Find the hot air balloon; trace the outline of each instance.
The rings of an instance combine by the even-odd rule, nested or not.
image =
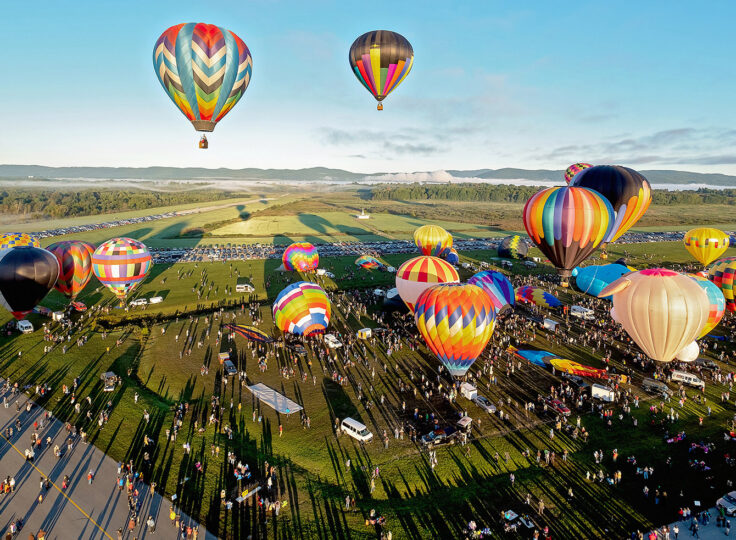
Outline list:
[[[360,267],[366,269],[371,270],[376,268],[380,268],[384,265],[374,257],[366,255],[362,255],[356,259],[355,264]]]
[[[720,289],[716,284],[712,282],[706,277],[694,274],[688,274],[705,292],[708,298],[709,304],[709,310],[708,321],[698,337],[699,339],[710,333],[720,322],[725,313],[726,307],[726,301],[724,296]]]
[[[286,248],[282,257],[284,267],[286,271],[315,272],[319,265],[319,255],[315,246],[307,242],[301,242],[299,243],[293,243]]]
[[[708,268],[708,279],[718,286],[726,300],[726,309],[731,312],[736,312],[736,296],[734,296],[734,279],[736,276],[736,257],[729,257],[717,261]]]
[[[610,202],[614,212],[612,227],[601,246],[603,250],[602,259],[607,257],[605,250],[606,244],[616,240],[633,226],[645,213],[652,201],[651,186],[645,177],[632,169],[620,166],[594,166],[583,170],[574,176],[570,183],[571,186],[590,188],[599,193]]]
[[[499,315],[511,310],[515,302],[515,294],[513,286],[506,276],[500,272],[492,271],[480,271],[467,280],[469,284],[478,286],[488,294],[497,313]]]
[[[698,358],[700,351],[699,345],[695,340],[680,350],[675,357],[676,360],[683,362],[693,362]]]
[[[569,184],[575,175],[585,169],[592,167],[592,165],[587,163],[576,163],[569,166],[564,173],[564,177],[565,181]]]
[[[516,300],[521,302],[534,304],[541,307],[552,309],[560,307],[562,304],[555,296],[538,287],[527,286],[523,286],[516,289]]]
[[[530,238],[558,269],[562,279],[562,285],[566,287],[572,269],[588,257],[609,234],[613,223],[613,210],[610,203],[602,196],[592,189],[577,187],[554,187],[541,190],[528,200],[523,211],[523,221]],[[582,174],[593,169],[586,169]]]
[[[113,292],[123,304],[127,295],[141,283],[145,280],[152,266],[152,257],[144,244],[131,238],[120,237],[109,240],[100,245],[92,255],[92,264],[93,272],[100,282]]]
[[[398,33],[384,30],[378,30],[365,33],[354,41],[349,52],[349,62],[356,77],[378,102],[377,110],[383,110],[382,101],[405,79],[412,67],[414,58],[413,49],[409,41]]]
[[[307,337],[316,334],[324,333],[329,323],[331,315],[330,303],[326,293],[320,286],[310,282],[300,281],[289,285],[279,293],[272,307],[273,318],[276,325],[282,331]]]
[[[414,312],[414,304],[421,293],[431,286],[443,283],[459,283],[459,275],[454,267],[442,259],[428,256],[420,256],[404,262],[398,269],[396,275],[396,287],[401,298],[410,310]]]
[[[276,341],[264,332],[256,327],[244,325],[228,324],[223,327],[229,332],[232,332],[241,336],[248,340],[261,343],[271,343]]]
[[[697,260],[705,266],[717,259],[726,251],[730,244],[729,235],[718,229],[702,227],[690,230],[683,236],[683,242],[688,252]]]
[[[7,249],[15,247],[22,247],[26,246],[35,247],[40,247],[39,241],[34,237],[26,233],[14,233],[5,233],[0,236],[0,249]]]
[[[54,288],[69,298],[73,302],[78,294],[86,287],[92,277],[92,255],[95,250],[91,244],[80,241],[64,241],[50,244],[46,249],[55,255],[59,264],[60,272]]]
[[[459,255],[457,251],[453,248],[451,248],[445,253],[444,258],[447,262],[455,266],[460,263],[459,262]]]
[[[0,250],[0,304],[12,314],[16,319],[21,320],[37,306],[53,287],[59,275],[59,265],[55,256],[48,251],[37,247],[26,246]]]
[[[246,44],[233,32],[214,25],[202,23],[183,23],[168,28],[156,41],[153,52],[153,63],[156,74],[164,89],[175,104],[199,132],[212,132],[217,124],[233,107],[240,100],[252,77],[252,57]],[[206,136],[202,135],[199,148],[208,148]]]
[[[439,359],[453,377],[462,377],[485,348],[493,332],[495,323],[495,313],[489,296],[478,287],[470,284],[445,284],[433,286],[425,290],[416,301],[415,320],[420,333],[430,349]]]
[[[501,242],[497,250],[499,257],[510,259],[524,259],[528,252],[529,247],[527,242],[520,235],[506,236]]]
[[[593,265],[574,269],[573,274],[577,288],[582,292],[594,296],[598,296],[601,291],[608,285],[622,276],[632,271],[632,269],[624,265],[615,263],[604,265]],[[611,300],[610,296],[604,299]]]
[[[667,269],[655,268],[630,273],[613,282],[600,293],[600,297],[613,295],[613,309],[615,313],[615,320],[621,324],[627,333],[651,359],[669,363],[680,351],[697,338],[708,321],[710,308],[707,296],[701,287],[690,277]]]
[[[425,225],[418,228],[414,233],[414,241],[421,253],[425,255],[438,257],[443,255],[445,251],[450,249],[453,244],[453,238],[446,230],[441,227],[433,225]]]

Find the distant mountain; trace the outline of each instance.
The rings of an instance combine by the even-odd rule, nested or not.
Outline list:
[[[322,167],[299,169],[265,169],[253,168],[237,169],[221,168],[217,169],[197,168],[151,167],[142,168],[124,167],[50,167],[34,165],[0,165],[0,179],[34,177],[51,179],[62,178],[89,179],[190,180],[255,180],[322,181],[359,181],[369,176],[373,178],[381,178],[387,181],[416,181],[417,176],[425,173],[375,173],[367,174]],[[449,175],[456,178],[478,178],[492,180],[509,180],[522,179],[532,181],[559,181],[563,174],[561,170],[503,168],[499,169],[453,170],[441,171],[444,176]],[[736,187],[736,176],[713,173],[703,173],[669,170],[643,170],[642,173],[654,184],[702,184]],[[436,175],[436,171],[426,175]]]

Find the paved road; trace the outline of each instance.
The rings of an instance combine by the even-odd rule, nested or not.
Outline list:
[[[736,518],[728,518],[731,524],[730,534],[726,537],[724,527],[718,527],[715,520],[719,513],[715,507],[708,510],[711,516],[710,522],[707,526],[700,525],[698,532],[698,538],[702,540],[712,540],[726,538],[736,537]],[[669,525],[670,533],[670,540],[674,540],[675,536],[673,531],[675,526],[679,526],[679,535],[678,540],[684,540],[696,538],[690,530],[691,519],[685,521],[674,522]],[[657,540],[665,540],[666,538],[662,526],[655,531],[658,533]],[[645,532],[645,539],[648,537]]]
[[[156,493],[151,497],[149,485],[141,484],[137,486],[142,495],[141,519],[139,526],[129,533],[126,528],[128,515],[128,504],[125,492],[116,489],[117,463],[91,444],[82,443],[78,438],[71,452],[67,451],[66,440],[68,435],[62,422],[54,419],[45,421],[43,429],[38,430],[44,442],[33,463],[26,461],[23,452],[29,447],[34,421],[43,419],[46,410],[34,405],[28,413],[25,406],[29,399],[21,393],[14,398],[7,409],[0,404],[0,473],[3,479],[7,476],[14,476],[16,483],[15,492],[0,496],[0,535],[8,532],[11,523],[21,517],[25,525],[17,538],[28,538],[28,533],[37,534],[41,529],[47,532],[47,540],[117,540],[117,530],[123,527],[125,540],[179,539],[178,535],[168,516],[172,502]],[[42,502],[38,502],[41,476],[47,476],[53,484]],[[156,530],[153,535],[146,530],[145,521],[151,514],[156,522]],[[204,526],[199,525],[199,539],[216,539],[214,535],[205,532]],[[65,451],[61,458],[55,458],[53,450],[56,444]],[[64,475],[70,476],[70,486],[65,490],[61,489]],[[93,484],[88,484],[87,475],[90,470],[96,472]],[[6,440],[6,428],[13,426],[14,434]],[[19,434],[15,427],[17,418],[23,423]],[[22,410],[17,413],[15,404],[17,398]],[[182,515],[185,524],[191,522],[188,516]],[[49,447],[45,441],[48,436],[53,439]]]

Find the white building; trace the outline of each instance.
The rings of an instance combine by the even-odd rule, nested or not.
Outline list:
[[[361,211],[361,214],[357,215],[357,219],[369,219],[370,217],[370,215],[365,213],[365,211],[363,208]]]

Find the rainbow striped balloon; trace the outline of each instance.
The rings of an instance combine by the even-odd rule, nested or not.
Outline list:
[[[396,275],[396,286],[400,297],[413,313],[416,300],[424,290],[434,285],[444,283],[459,283],[459,276],[456,269],[444,260],[435,257],[425,256],[419,256],[405,262],[398,269]]]
[[[525,227],[530,238],[558,269],[564,285],[571,274],[572,269],[588,257],[608,236],[613,225],[614,212],[610,202],[597,192],[589,188],[573,187],[554,187],[541,190],[528,200],[523,211],[523,219]]]
[[[281,291],[275,301],[272,308],[273,318],[276,325],[282,331],[307,337],[314,334],[324,333],[329,323],[331,316],[331,309],[329,300],[324,290],[319,286],[311,282],[301,281],[292,284]]]
[[[708,268],[708,279],[718,286],[726,300],[726,309],[731,312],[736,312],[736,299],[734,285],[734,281],[736,277],[736,257],[729,257],[718,260]]]
[[[444,228],[433,225],[424,225],[416,230],[413,236],[415,244],[423,255],[439,257],[444,255],[452,248],[453,242],[453,238]]]
[[[710,307],[707,322],[703,329],[697,339],[699,339],[710,333],[720,322],[725,313],[726,307],[726,300],[721,290],[715,283],[704,277],[694,274],[687,274],[697,282],[707,295]]]
[[[90,244],[80,241],[62,241],[50,245],[46,249],[55,255],[59,263],[60,271],[55,285],[55,289],[74,301],[76,297],[88,284],[92,276],[92,255],[96,249]]]
[[[362,255],[356,259],[355,264],[360,267],[366,269],[371,270],[383,266],[381,262],[374,257],[366,255]]]
[[[505,275],[496,271],[481,271],[472,276],[467,283],[481,287],[489,296],[498,315],[503,311],[509,311],[515,303],[515,295],[513,286]]]
[[[98,247],[92,255],[93,272],[100,282],[107,287],[123,302],[128,294],[146,278],[152,266],[152,257],[144,244],[134,239],[122,237],[109,240]]]
[[[26,233],[11,233],[2,234],[0,237],[0,249],[7,249],[15,247],[22,247],[26,246],[35,247],[40,247],[39,241],[34,237]]]
[[[252,74],[252,57],[246,44],[233,32],[214,25],[202,23],[186,23],[169,27],[156,41],[153,53],[154,68],[161,85],[175,104],[193,125],[197,131],[212,132],[215,126],[234,106],[241,98],[249,84]]]
[[[454,377],[460,377],[464,375],[484,349],[491,337],[495,326],[495,312],[489,296],[478,286],[467,284],[444,284],[430,287],[421,294],[417,300],[415,310],[415,318],[416,324],[427,345]]]
[[[282,259],[284,267],[287,271],[312,272],[316,271],[319,265],[319,255],[317,250],[313,244],[305,242],[293,243],[287,247],[283,254]]]

